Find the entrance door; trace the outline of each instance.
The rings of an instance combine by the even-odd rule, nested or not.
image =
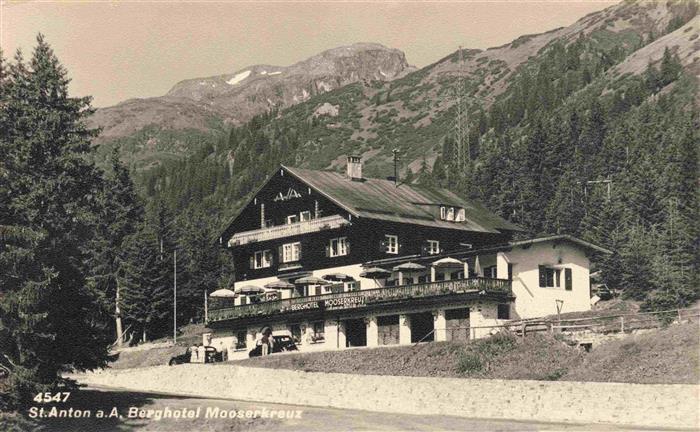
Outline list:
[[[399,344],[400,340],[399,333],[399,315],[391,315],[389,316],[379,316],[377,319],[379,345],[392,345]]]
[[[345,321],[346,346],[348,347],[367,346],[366,330],[366,326],[363,319],[350,319]]]
[[[426,312],[424,313],[410,314],[411,336],[411,342],[414,343],[421,341],[434,341],[434,335],[433,331],[434,327],[434,320],[432,312]]]
[[[470,337],[470,323],[469,308],[459,308],[455,309],[449,309],[445,311],[447,341],[467,341]]]

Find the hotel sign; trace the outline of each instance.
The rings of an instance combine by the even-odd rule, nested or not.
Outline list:
[[[326,310],[346,309],[360,307],[365,305],[365,297],[361,296],[355,296],[353,297],[345,297],[330,299],[324,301],[324,305]]]
[[[298,311],[307,310],[318,309],[321,307],[320,302],[308,302],[304,303],[292,304],[289,308],[290,311]]]
[[[305,311],[321,309],[330,310],[335,310],[348,309],[365,306],[366,304],[364,296],[354,296],[352,297],[344,297],[318,301],[314,301],[292,304],[287,308],[283,308],[283,312],[285,310],[293,312],[300,311]]]

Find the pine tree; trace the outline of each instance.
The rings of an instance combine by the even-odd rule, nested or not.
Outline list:
[[[96,235],[89,246],[90,254],[88,260],[88,266],[90,270],[89,280],[98,291],[112,307],[114,311],[116,339],[121,345],[122,339],[122,325],[119,304],[120,291],[118,281],[123,259],[123,244],[126,237],[135,232],[136,228],[143,218],[143,209],[136,194],[134,185],[126,168],[119,159],[116,149],[111,156],[111,175],[105,180],[105,187],[100,196],[101,205],[103,210],[96,222],[97,228]]]
[[[129,333],[136,337],[134,341],[144,341],[167,334],[170,328],[170,319],[172,318],[173,292],[167,276],[171,268],[169,260],[164,260],[160,250],[160,242],[155,227],[144,221],[136,233],[127,237],[124,243],[124,260],[118,283],[121,289],[120,308],[123,313]]]
[[[16,273],[0,272],[0,286],[4,292],[0,300],[0,334],[4,334],[2,346],[18,366],[12,382],[14,403],[28,403],[36,390],[56,385],[59,372],[68,369],[84,370],[103,366],[107,359],[107,349],[110,343],[104,304],[98,294],[86,284],[85,247],[93,236],[95,215],[101,210],[97,198],[102,182],[100,173],[89,160],[90,140],[96,133],[85,126],[84,120],[91,112],[88,98],[72,98],[68,96],[68,80],[66,72],[43,37],[39,34],[33,56],[27,64],[19,52],[2,81],[0,116],[1,179],[0,226],[10,227],[24,238],[0,241],[0,260],[5,268],[19,269]]]

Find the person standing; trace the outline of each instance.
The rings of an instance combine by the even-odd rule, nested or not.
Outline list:
[[[270,327],[265,327],[262,332],[262,336],[260,341],[261,345],[261,355],[264,356],[268,355],[271,353],[273,345],[272,331]]]

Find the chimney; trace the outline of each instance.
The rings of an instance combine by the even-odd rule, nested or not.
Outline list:
[[[362,162],[360,156],[347,156],[347,176],[353,181],[363,181],[362,174]]]

